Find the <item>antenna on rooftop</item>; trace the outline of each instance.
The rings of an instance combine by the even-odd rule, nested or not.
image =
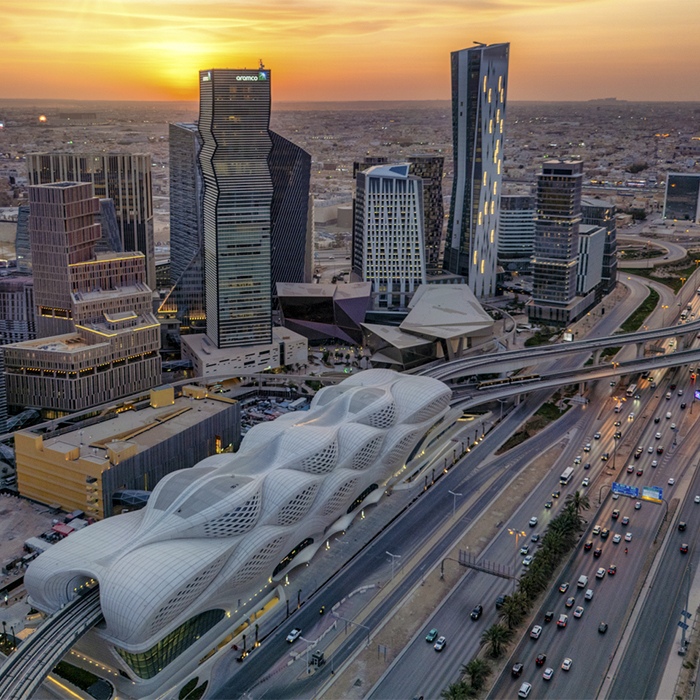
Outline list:
[[[473,43],[480,46],[485,47],[488,45],[482,42],[477,41],[473,41]]]
[[[262,70],[265,68],[264,64],[262,59],[259,59],[259,69]]]

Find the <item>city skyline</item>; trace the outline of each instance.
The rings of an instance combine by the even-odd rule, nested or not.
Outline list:
[[[209,66],[257,68],[259,59],[276,71],[275,101],[422,100],[449,99],[449,52],[462,49],[476,40],[491,44],[509,40],[512,49],[511,100],[583,100],[609,97],[643,101],[700,100],[700,86],[694,78],[689,45],[677,39],[681,21],[689,37],[700,22],[687,0],[668,0],[661,14],[654,0],[581,0],[572,4],[553,0],[469,0],[460,4],[445,0],[427,5],[416,0],[378,4],[357,0],[339,6],[303,0],[291,5],[274,0],[262,7],[246,2],[225,3],[213,0],[205,4],[179,2],[116,0],[60,6],[41,0],[28,0],[19,11],[6,8],[3,38],[6,50],[3,97],[39,99],[196,100],[198,70]],[[415,59],[416,46],[421,46],[420,60]]]

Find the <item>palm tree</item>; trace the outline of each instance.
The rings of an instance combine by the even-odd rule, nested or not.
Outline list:
[[[475,689],[465,681],[457,681],[444,690],[442,692],[440,697],[444,700],[468,700],[476,695]]]
[[[462,671],[468,675],[470,679],[471,685],[475,690],[481,689],[486,679],[491,672],[491,666],[486,660],[476,657],[467,664],[463,666]]]
[[[522,603],[522,599],[515,596],[507,596],[499,612],[499,619],[511,630],[518,626],[524,617],[524,612]]]
[[[577,490],[574,493],[567,495],[565,503],[575,512],[576,516],[581,517],[581,511],[590,509],[590,502],[587,495]]]
[[[489,646],[489,652],[493,659],[501,656],[505,647],[511,639],[513,635],[513,631],[499,623],[493,625],[484,631],[481,638],[481,643]]]

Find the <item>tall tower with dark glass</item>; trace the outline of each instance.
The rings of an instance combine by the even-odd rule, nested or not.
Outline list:
[[[272,144],[269,129],[271,99],[270,70],[245,70],[213,69],[200,72],[200,110],[199,131],[203,142],[199,157],[204,182],[203,215],[204,262],[206,291],[207,337],[219,348],[239,347],[271,342],[271,296],[270,245],[273,184],[268,159]]]
[[[471,290],[479,299],[496,293],[496,280],[498,219],[503,157],[503,133],[506,103],[509,43],[479,46],[454,52],[451,57],[454,177],[443,268],[453,273],[464,276]]]

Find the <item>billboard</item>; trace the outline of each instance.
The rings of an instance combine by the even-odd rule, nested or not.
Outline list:
[[[657,503],[661,503],[663,500],[663,488],[654,486],[644,486],[642,489],[642,500],[649,501]]]
[[[613,494],[615,493],[633,498],[639,498],[639,491],[638,487],[618,482],[613,482],[612,487]]]

